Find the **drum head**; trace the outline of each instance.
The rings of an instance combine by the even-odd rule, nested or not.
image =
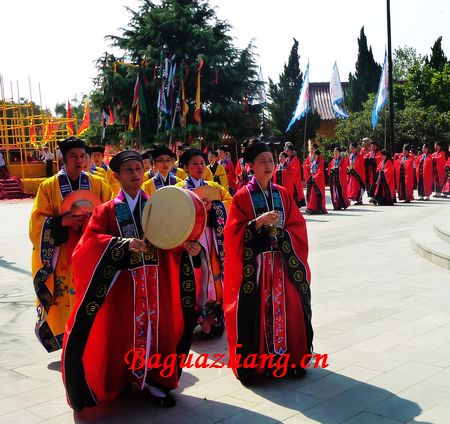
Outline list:
[[[62,215],[70,211],[74,213],[92,213],[93,209],[97,206],[101,204],[101,200],[93,191],[87,190],[77,190],[68,194],[64,199],[61,206],[60,210],[60,214]]]
[[[195,223],[196,215],[195,207],[191,198],[183,189],[172,186],[167,186],[156,191],[147,202],[144,208],[142,216],[142,225],[145,237],[155,246],[162,249],[171,249],[179,246],[186,241],[193,229]]]

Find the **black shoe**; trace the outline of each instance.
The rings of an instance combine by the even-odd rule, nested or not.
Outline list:
[[[149,395],[152,402],[158,406],[165,408],[169,408],[177,406],[176,405],[176,401],[168,392],[165,397],[162,397],[154,395],[149,392]]]
[[[133,388],[133,384],[131,383],[129,383],[122,389],[119,396],[122,397],[128,397],[131,393]]]
[[[296,368],[290,368],[289,370],[289,374],[294,378],[299,379],[303,378],[306,374],[306,369],[298,366],[294,367]]]
[[[361,201],[357,201],[357,202],[353,204],[355,205],[363,205],[363,202]]]

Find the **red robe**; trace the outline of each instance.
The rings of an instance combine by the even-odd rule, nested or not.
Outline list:
[[[301,165],[299,159],[294,155],[288,159],[286,167],[291,174],[292,179],[294,186],[294,199],[299,207],[305,206],[305,198],[303,190],[303,186],[301,172]]]
[[[416,159],[416,174],[418,193],[420,197],[426,196],[430,196],[433,190],[434,175],[433,172],[433,160],[431,154],[428,153],[419,155]]]
[[[313,175],[312,170],[315,166],[313,161],[310,167],[310,175],[307,181],[307,211],[314,213],[319,213],[325,214],[327,213],[326,208],[325,185],[325,175],[324,162],[322,157],[319,157],[316,171]]]
[[[442,190],[442,193],[448,195],[450,195],[450,155],[449,158],[447,160],[445,168],[446,174],[446,178],[444,186]]]
[[[444,151],[440,150],[439,152],[435,152],[432,154],[434,171],[434,191],[437,193],[441,193],[443,185],[445,184],[446,174],[445,170],[446,160],[446,156]]]
[[[408,201],[414,200],[413,189],[414,191],[414,170],[413,165],[414,159],[414,155],[410,153],[405,159],[404,154],[399,155],[397,160],[395,162],[395,174],[397,191],[399,200],[403,200]]]
[[[395,202],[395,192],[396,194],[395,186],[394,165],[393,161],[390,159],[386,161],[380,161],[377,168],[377,179],[374,196],[375,199],[379,205],[393,205]]]
[[[341,157],[341,159],[338,167],[336,170],[335,165],[336,160],[334,157],[331,161],[328,167],[328,173],[330,177],[330,192],[333,205],[335,210],[346,209],[350,204],[348,197],[347,186],[347,166],[348,168],[347,160]]]
[[[234,193],[236,189],[236,181],[235,168],[233,162],[229,159],[225,159],[221,161],[218,162],[225,168],[226,175],[227,173],[227,178],[229,183],[230,193]]]
[[[251,177],[251,173],[249,165],[245,163],[243,158],[239,158],[235,168],[236,180],[236,190],[238,190],[242,187],[246,185]]]
[[[377,176],[376,170],[381,160],[381,151],[377,150],[376,152],[371,151],[365,154],[364,158],[366,182],[366,187],[367,193],[369,197],[373,197],[374,193]]]
[[[348,175],[347,182],[348,196],[350,200],[357,201],[361,201],[363,193],[364,193],[366,177],[365,178],[364,157],[358,153],[354,155],[354,157],[352,153],[348,158]]]
[[[267,309],[267,302],[276,303],[277,299],[272,294],[277,281],[283,281],[282,286],[277,293],[284,300],[280,307],[284,312],[278,328],[282,328],[281,342],[285,343],[286,353],[291,354],[290,363],[298,363],[303,356],[311,352],[312,342],[312,330],[310,318],[310,303],[304,296],[310,296],[310,272],[307,260],[308,256],[308,244],[306,223],[295,203],[284,188],[272,184],[272,194],[274,189],[280,194],[284,218],[283,223],[278,223],[277,244],[282,248],[272,255],[268,243],[268,233],[262,228],[260,233],[256,232],[255,222],[256,214],[260,215],[265,210],[255,211],[252,195],[264,196],[253,181],[234,195],[225,229],[225,264],[224,309],[226,320],[226,328],[230,359],[230,365],[237,365],[233,360],[236,353],[242,354],[242,363],[247,354],[258,354],[271,353],[276,345],[272,343],[275,338],[275,325],[272,333],[268,333],[276,307]],[[292,273],[280,251],[283,251],[291,265],[301,267],[302,271]],[[241,379],[246,378],[246,371],[241,368],[233,367],[235,374]],[[275,261],[276,265],[271,273],[270,260]],[[264,368],[258,366],[257,373],[264,373]],[[252,242],[257,251],[251,250]],[[278,280],[273,274],[278,272]],[[294,275],[296,280],[291,279],[290,275]],[[236,345],[242,343],[242,348]],[[304,295],[299,295],[302,290]]]
[[[273,183],[284,187],[289,194],[294,200],[294,183],[292,178],[292,174],[287,170],[285,166],[278,164],[273,175],[273,180],[272,178]]]
[[[308,155],[306,159],[304,160],[303,165],[303,176],[305,181],[307,181],[310,175],[310,167],[313,160],[312,159],[312,155]]]
[[[139,315],[135,311],[144,304],[134,301],[135,286],[130,266],[136,258],[128,253],[128,245],[121,236],[117,222],[115,204],[116,198],[96,208],[88,225],[73,255],[73,265],[77,298],[77,303],[67,325],[64,340],[62,360],[62,373],[69,403],[76,411],[116,398],[127,385],[133,382],[143,384],[143,377],[138,378],[125,362],[126,353],[135,348],[135,326],[139,329]],[[164,251],[153,247],[145,258],[160,262],[158,267],[146,265],[139,268],[149,272],[143,286],[147,291],[148,312],[152,322],[137,340],[147,341],[148,354],[159,353],[162,359],[181,350],[185,353],[189,352],[193,323],[188,329],[181,303],[180,264],[181,250]],[[169,377],[161,377],[160,369],[147,369],[147,382],[168,389],[177,388],[179,375],[176,367]],[[192,319],[195,315],[195,291],[191,298]],[[136,283],[137,299],[142,298],[138,291],[140,286]]]

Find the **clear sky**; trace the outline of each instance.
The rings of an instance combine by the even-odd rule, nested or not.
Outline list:
[[[92,88],[92,79],[96,74],[93,62],[106,51],[112,51],[104,39],[106,34],[120,34],[119,28],[127,25],[129,18],[124,5],[136,10],[139,0],[47,0],[42,2],[34,0],[13,0],[0,2],[0,72],[4,79],[6,97],[11,97],[10,80],[13,84],[14,99],[17,99],[17,80],[20,88],[20,96],[29,98],[28,76],[31,78],[33,100],[39,104],[38,82],[41,88],[43,106],[53,109],[57,102],[63,102],[77,94],[89,92]],[[303,70],[310,58],[310,81],[329,81],[333,64],[337,61],[342,82],[347,81],[349,72],[353,72],[357,56],[357,38],[363,24],[376,61],[382,62],[387,39],[386,32],[386,2],[382,0],[279,0],[275,1],[253,0],[210,0],[211,5],[217,6],[218,17],[229,21],[233,28],[231,33],[238,47],[244,47],[253,39],[265,79],[277,79],[288,57],[293,37],[298,39],[301,65]],[[393,48],[406,45],[414,47],[420,54],[429,54],[432,45],[439,35],[443,35],[443,47],[446,55],[450,57],[450,0],[391,0],[392,38]]]

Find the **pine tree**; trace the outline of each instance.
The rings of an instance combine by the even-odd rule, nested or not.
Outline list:
[[[284,135],[287,140],[292,142],[298,146],[302,146],[304,138],[305,117],[298,121],[293,125],[288,133],[284,133],[292,117],[292,115],[296,107],[303,80],[303,75],[300,69],[298,49],[299,43],[295,38],[290,52],[287,64],[285,62],[283,71],[279,76],[279,80],[277,84],[269,78],[269,95],[272,101],[269,105],[269,109],[271,116],[273,133],[278,136]],[[307,138],[311,138],[315,136],[315,132],[321,119],[316,112],[313,111],[308,113],[307,130]]]
[[[257,74],[251,42],[244,50],[236,49],[229,34],[230,26],[227,22],[219,20],[207,0],[164,0],[160,3],[142,0],[138,11],[130,11],[131,19],[121,36],[108,36],[113,44],[126,52],[122,59],[107,54],[98,60],[98,73],[93,99],[101,107],[113,105],[117,120],[127,126],[129,113],[132,108],[134,86],[138,72],[143,82],[148,118],[141,121],[142,138],[147,142],[157,139],[167,141],[172,136],[185,140],[191,136],[202,136],[206,141],[220,142],[224,133],[238,138],[259,134],[259,107],[246,107],[245,98],[252,95],[257,87]],[[176,66],[174,89],[166,101],[174,109],[183,78],[189,111],[186,128],[180,127],[179,114],[171,130],[172,119],[167,126],[158,126],[158,115],[157,106],[158,96],[162,83],[167,92],[167,78],[162,77],[166,59]],[[201,73],[201,89],[202,117],[201,127],[193,121],[197,83],[197,71],[201,60],[205,61]],[[135,67],[117,64],[114,73],[114,65],[118,60],[134,64]]]
[[[442,36],[440,36],[435,42],[431,49],[432,51],[430,58],[426,57],[425,62],[432,68],[438,71],[442,71],[446,63],[448,63],[448,60],[442,48]]]
[[[355,66],[356,70],[354,75],[349,74],[349,89],[347,93],[346,103],[351,111],[358,111],[362,110],[363,104],[367,99],[369,93],[373,93],[377,91],[381,70],[381,66],[373,59],[372,47],[368,48],[367,41],[364,31],[364,27],[362,27],[358,41],[358,57]]]

